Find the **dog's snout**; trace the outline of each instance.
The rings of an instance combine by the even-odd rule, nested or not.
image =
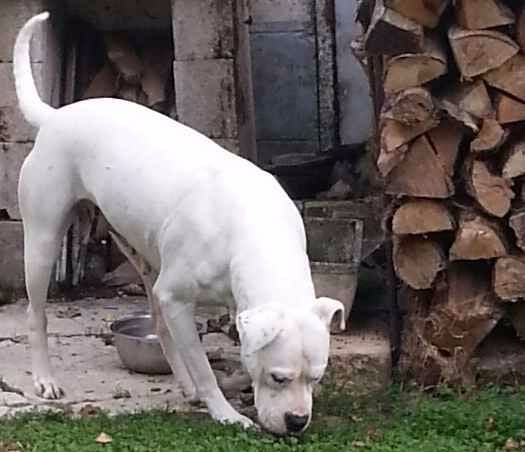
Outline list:
[[[289,412],[284,415],[286,427],[289,432],[296,433],[302,431],[307,424],[309,419],[309,415],[297,415]]]

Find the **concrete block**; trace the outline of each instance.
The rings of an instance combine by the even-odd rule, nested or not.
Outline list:
[[[367,196],[367,197],[344,201],[305,201],[305,215],[315,217],[342,218],[351,218],[363,220],[364,224],[364,229],[362,253],[363,260],[379,248],[384,242],[384,233],[381,223],[382,219],[377,213],[383,211],[385,202],[383,196]]]
[[[217,138],[213,140],[218,144],[218,145],[231,152],[237,155],[239,155],[240,150],[239,141],[235,139],[227,139]]]
[[[18,207],[17,191],[20,169],[24,160],[31,150],[34,144],[33,143],[0,143],[0,209],[6,209],[11,219],[19,219],[20,215]]]
[[[0,221],[0,291],[3,298],[9,298],[11,294],[20,292],[24,290],[24,265],[23,242],[23,230],[21,222],[11,221]]]
[[[0,107],[9,106],[17,106],[18,102],[16,96],[12,63],[0,63],[0,93],[3,93],[0,97]],[[43,63],[32,63],[33,76],[40,94],[43,95],[43,98],[48,98],[43,94],[46,94],[44,85],[43,68]]]
[[[174,62],[174,71],[176,108],[179,121],[191,127],[212,138],[237,138],[238,130],[236,108],[236,99],[233,60],[222,60],[178,61]]]
[[[331,348],[327,372],[323,380],[323,385],[334,391],[348,391],[356,395],[365,395],[387,389],[391,382],[392,364],[390,343],[387,324],[377,319],[364,318],[360,319],[351,318],[349,332],[338,335],[333,335],[331,339]]]
[[[234,58],[233,4],[232,0],[202,0],[197,2],[193,0],[172,0],[172,8],[173,26],[175,49],[175,59],[179,61],[201,59]]]
[[[44,1],[40,0],[3,0],[1,8],[3,13],[0,16],[0,41],[2,44],[0,47],[0,61],[5,62],[12,61],[12,56],[13,48],[17,33],[25,22],[31,17],[47,9]],[[32,43],[31,50],[32,61],[37,62],[43,61],[45,53],[45,41],[44,32],[46,25],[42,25],[41,30],[36,33]]]
[[[0,106],[0,142],[27,141],[34,140],[37,130],[26,121],[21,112],[17,106]]]

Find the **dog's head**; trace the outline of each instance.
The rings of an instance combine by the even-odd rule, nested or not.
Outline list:
[[[256,406],[260,424],[266,429],[276,434],[299,433],[306,429],[311,420],[313,387],[323,376],[328,361],[329,349],[329,332],[332,319],[336,313],[340,314],[340,327],[344,330],[344,306],[338,301],[327,298],[318,298],[307,312],[296,312],[279,305],[270,304],[244,311],[237,316],[237,326],[240,336],[242,361],[252,379]]]

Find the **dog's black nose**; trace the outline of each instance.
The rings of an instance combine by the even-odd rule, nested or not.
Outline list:
[[[284,417],[287,430],[290,432],[295,433],[302,431],[307,424],[309,419],[309,415],[298,415],[291,413],[285,413]]]

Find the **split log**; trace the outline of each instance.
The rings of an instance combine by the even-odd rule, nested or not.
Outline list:
[[[475,160],[467,164],[467,191],[484,211],[491,215],[501,218],[507,214],[511,206],[511,202],[515,195],[511,188],[513,184],[511,180],[492,174],[489,170],[485,162],[479,160]]]
[[[433,232],[454,230],[455,226],[454,218],[448,208],[443,203],[433,200],[417,199],[408,201],[401,205],[396,211],[393,217],[392,224],[392,229],[394,233],[398,235],[417,234],[425,234]]]
[[[524,103],[502,93],[498,93],[496,97],[495,102],[496,117],[498,121],[502,124],[508,124],[523,121],[525,121],[525,103]]]
[[[439,109],[443,111],[451,118],[461,123],[476,133],[479,131],[478,121],[475,117],[452,102],[446,99],[436,99],[436,104]]]
[[[441,163],[445,173],[448,177],[453,178],[455,170],[455,166],[459,151],[460,145],[463,139],[465,131],[461,125],[455,122],[444,120],[439,126],[430,130],[427,135],[433,148]]]
[[[110,64],[105,64],[102,68],[95,76],[88,86],[82,97],[84,99],[104,97],[111,97],[115,95],[117,91],[117,77],[113,69]]]
[[[405,89],[388,100],[388,105],[385,112],[383,113],[383,117],[393,119],[407,126],[412,126],[431,121],[436,118],[436,111],[431,93],[427,89],[420,87]]]
[[[118,98],[133,102],[139,102],[140,95],[142,90],[141,91],[140,85],[133,84],[123,82],[120,87],[116,95]]]
[[[143,70],[143,64],[136,52],[130,44],[125,34],[116,32],[117,33],[107,33],[105,36],[106,49],[108,58],[125,82],[135,84],[139,83]]]
[[[442,356],[447,357],[450,368],[444,369],[444,376],[469,378],[463,372],[468,373],[468,364],[471,357],[480,343],[492,330],[504,314],[504,310],[497,302],[491,288],[490,267],[481,263],[455,263],[450,266],[442,283],[438,284],[434,292],[428,317],[424,320],[421,330],[427,343],[437,348]]]
[[[389,152],[405,144],[407,144],[419,136],[438,126],[439,122],[436,118],[430,118],[430,120],[411,126],[404,125],[394,120],[387,119],[383,121],[383,124],[381,130],[381,147],[385,148]]]
[[[460,26],[466,29],[473,30],[492,28],[511,24],[515,22],[515,18],[513,12],[505,5],[498,0],[457,0],[455,4],[457,21]]]
[[[525,55],[520,53],[514,56],[495,69],[492,70],[483,75],[485,82],[491,86],[507,93],[525,102]]]
[[[389,174],[392,169],[403,160],[408,149],[408,143],[419,136],[438,125],[438,120],[432,117],[431,119],[413,126],[407,126],[394,120],[388,119],[384,119],[381,131],[381,141],[380,154],[378,158],[377,166],[379,171],[383,177]]]
[[[425,294],[429,292],[412,291],[410,302],[404,324],[402,355],[400,361],[400,369],[403,374],[416,379],[418,383],[429,387],[445,383],[474,384],[475,376],[470,360],[478,346],[496,325],[501,318],[504,312],[492,290],[490,266],[483,263],[468,263],[453,263],[436,283],[436,287],[430,297]]]
[[[521,298],[525,298],[525,256],[508,256],[497,259],[494,269],[494,291],[501,300],[514,302]]]
[[[373,55],[396,55],[406,53],[417,53],[423,51],[424,41],[424,34],[423,27],[414,21],[385,6],[382,0],[376,0],[372,19],[369,27],[366,33],[364,46],[368,54]]]
[[[510,216],[509,220],[509,224],[513,231],[516,238],[516,244],[521,250],[525,251],[525,211],[521,211],[514,213]]]
[[[505,142],[508,136],[508,131],[502,128],[498,121],[491,119],[484,119],[480,131],[474,140],[470,144],[470,148],[471,152],[479,154],[485,153],[491,151],[498,150]]]
[[[386,192],[392,195],[403,195],[416,197],[435,198],[449,198],[454,192],[454,186],[448,170],[444,168],[443,162],[426,135],[422,135],[409,145],[409,147],[403,160],[391,170],[387,177]]]
[[[508,178],[513,178],[521,176],[525,174],[525,141],[519,141],[512,144],[508,149],[505,156],[502,168],[502,173],[503,177]]]
[[[439,42],[435,37],[427,37],[425,40],[425,48],[419,53],[407,53],[398,55],[393,57],[387,61],[385,69],[384,89],[386,93],[395,93],[405,89],[420,86],[445,74],[448,68],[446,55]]]
[[[493,108],[491,102],[485,83],[481,80],[478,80],[473,83],[466,83],[460,84],[452,89],[450,93],[444,96],[444,99],[448,100],[457,105],[462,110],[477,118],[485,118],[490,117],[493,113]]]
[[[501,32],[484,30],[467,30],[454,26],[449,29],[448,35],[455,59],[462,76],[467,79],[483,74],[491,70],[499,67],[515,55],[519,50],[519,46],[510,38]]]
[[[432,240],[418,236],[406,236],[404,237],[395,237],[394,244],[394,268],[398,277],[409,286],[415,289],[430,289],[438,273],[445,268],[446,262],[444,254],[439,244]]]
[[[381,147],[376,166],[378,170],[382,177],[386,177],[398,164],[402,162],[408,152],[409,146],[405,144],[394,149],[390,151],[386,150],[387,149]]]
[[[478,215],[470,214],[464,214],[460,220],[458,231],[457,229],[455,240],[449,252],[449,257],[451,261],[460,260],[478,260],[498,258],[508,254],[508,245],[498,223],[487,219]]]
[[[521,10],[519,14],[516,26],[516,37],[517,41],[521,48],[521,50],[525,52],[525,7],[521,7]]]
[[[449,3],[449,0],[384,0],[385,6],[386,6],[428,28],[435,28],[438,24],[441,16]]]

